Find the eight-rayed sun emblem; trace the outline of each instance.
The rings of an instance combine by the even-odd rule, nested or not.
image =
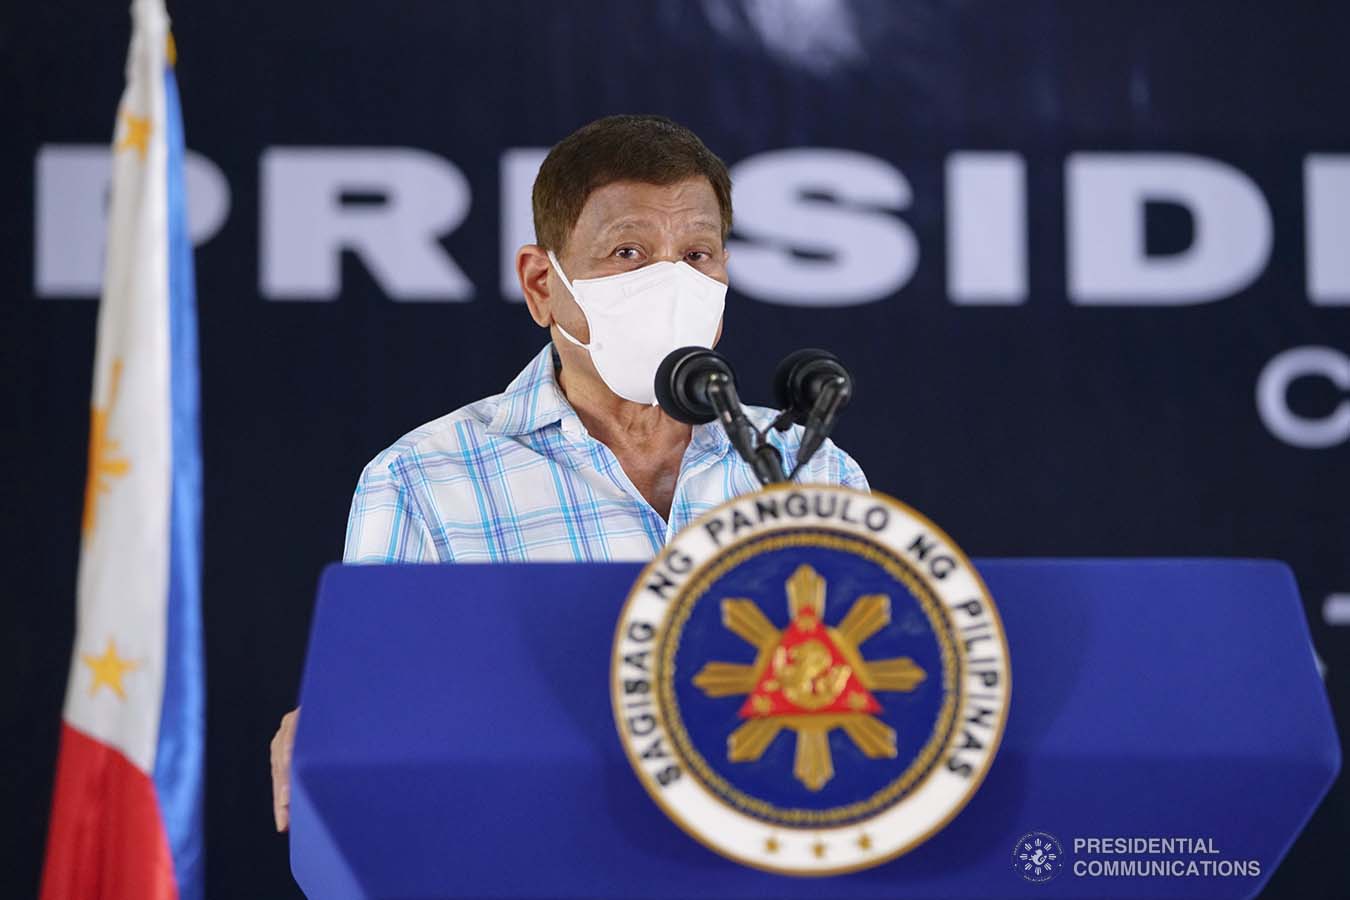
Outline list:
[[[89,440],[89,465],[87,478],[83,524],[83,531],[88,534],[96,524],[101,495],[111,492],[115,480],[125,477],[131,469],[130,461],[121,455],[120,443],[111,436],[109,431],[111,411],[117,399],[122,369],[122,360],[113,360],[110,378],[111,382],[105,406],[92,406]]]
[[[694,677],[692,682],[711,698],[748,694],[738,716],[746,721],[728,737],[728,758],[733,762],[758,760],[782,729],[796,732],[794,774],[809,790],[819,791],[835,774],[827,734],[839,727],[868,758],[896,758],[896,733],[875,716],[882,710],[874,692],[913,691],[927,674],[909,657],[867,661],[858,647],[890,622],[890,599],[884,594],[863,594],[834,628],[823,623],[826,583],[810,565],[802,565],[787,579],[786,586],[790,625],[778,631],[751,599],[723,599],[722,616],[724,626],[757,649],[756,659],[751,665],[710,661]]]

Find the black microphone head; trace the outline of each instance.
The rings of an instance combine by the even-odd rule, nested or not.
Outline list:
[[[791,411],[793,420],[799,424],[805,424],[823,385],[831,380],[840,377],[844,378],[851,394],[852,376],[834,354],[822,349],[808,348],[795,351],[784,358],[777,368],[773,382],[775,400],[780,410]],[[849,398],[846,393],[844,403]]]
[[[678,349],[667,355],[658,368],[654,385],[657,401],[668,416],[687,424],[703,424],[716,419],[716,412],[708,401],[706,390],[708,375],[722,373],[734,381],[734,373],[727,359],[707,348],[691,346]]]

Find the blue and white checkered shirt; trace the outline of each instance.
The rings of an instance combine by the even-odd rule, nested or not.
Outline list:
[[[551,346],[545,347],[502,393],[474,403],[410,432],[367,465],[355,490],[343,556],[347,563],[396,563],[560,561],[641,561],[651,559],[673,534],[713,507],[759,486],[749,466],[735,452],[719,424],[697,425],[681,462],[668,523],[642,498],[609,448],[591,437],[557,385]],[[867,482],[857,463],[827,441],[796,479],[803,482],[840,484],[866,490]],[[793,460],[801,438],[800,426],[770,438],[788,461]],[[747,406],[747,414],[762,428],[772,419],[772,410]]]

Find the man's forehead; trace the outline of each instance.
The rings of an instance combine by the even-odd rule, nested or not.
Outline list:
[[[681,216],[656,218],[642,214],[621,215],[620,217],[604,222],[601,229],[602,233],[617,233],[631,231],[641,231],[669,227],[682,231],[712,231],[721,233],[721,220],[700,214],[692,218]]]
[[[640,182],[614,182],[595,189],[588,197],[577,223],[595,231],[613,231],[675,226],[682,230],[705,229],[721,231],[720,205],[710,183],[706,178],[696,177],[672,184],[662,185]]]

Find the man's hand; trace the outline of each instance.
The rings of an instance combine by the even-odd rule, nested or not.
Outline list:
[[[289,808],[290,790],[289,779],[291,759],[299,710],[298,708],[283,716],[276,734],[271,742],[270,749],[275,824],[278,832],[286,831],[289,824]]]

